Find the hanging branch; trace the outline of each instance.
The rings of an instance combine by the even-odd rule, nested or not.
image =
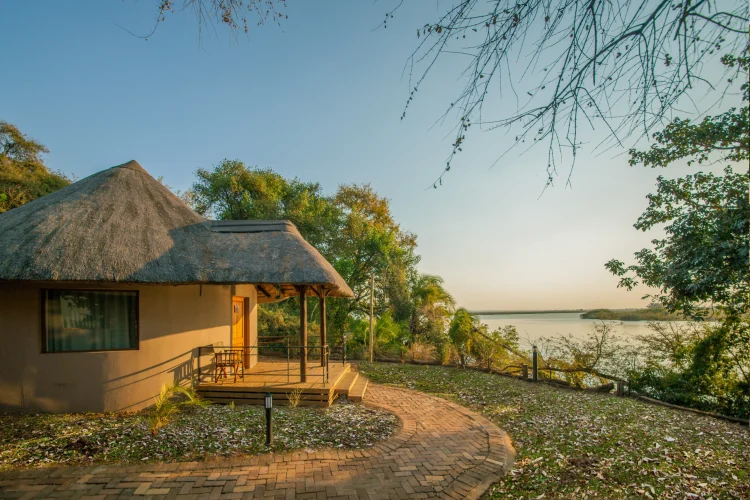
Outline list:
[[[648,134],[675,110],[683,96],[690,100],[693,93],[732,88],[729,75],[708,64],[725,53],[736,54],[747,46],[748,3],[744,0],[509,0],[464,0],[453,3],[441,17],[417,29],[418,45],[407,61],[410,91],[401,119],[405,119],[409,106],[439,61],[447,54],[463,56],[469,60],[462,73],[466,85],[440,119],[457,116],[455,139],[442,172],[430,187],[438,188],[457,154],[463,150],[470,126],[518,131],[511,149],[547,143],[547,187],[558,174],[558,165],[567,156],[570,160],[568,183],[582,142],[580,127],[606,130],[607,136],[594,150],[602,151],[622,144],[628,137]],[[509,105],[501,90],[510,87],[516,106]],[[528,81],[524,98],[521,102],[515,88]],[[519,76],[511,67],[519,65],[527,60]],[[385,17],[393,19],[398,6]]]
[[[202,37],[204,28],[209,27],[224,26],[234,33],[241,32],[248,35],[251,25],[263,25],[269,22],[279,25],[281,21],[289,17],[280,11],[286,6],[286,0],[158,0],[157,13],[152,31],[145,35],[139,35],[121,26],[121,28],[135,37],[147,40],[154,35],[162,23],[166,21],[169,16],[177,12],[192,11],[198,24],[199,41]]]

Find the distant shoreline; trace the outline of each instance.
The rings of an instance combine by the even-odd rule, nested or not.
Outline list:
[[[585,309],[574,309],[572,310],[519,310],[497,311],[469,311],[471,315],[484,316],[502,315],[515,314],[539,314],[562,313],[584,313],[590,310]]]
[[[654,309],[650,308],[642,309],[636,309],[584,309],[562,310],[519,310],[497,311],[472,311],[471,314],[478,316],[526,315],[531,315],[561,313],[578,314],[581,319],[607,320],[610,321],[684,321],[685,319],[682,315],[668,312],[663,309]]]

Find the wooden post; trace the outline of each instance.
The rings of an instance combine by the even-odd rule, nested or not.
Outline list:
[[[522,366],[522,377],[524,381],[527,381],[528,379],[528,365],[524,364]]]
[[[624,384],[622,381],[618,381],[616,382],[617,386],[616,391],[616,395],[619,397],[624,397]]]
[[[320,308],[320,341],[321,347],[320,362],[322,367],[326,366],[327,362],[326,355],[327,333],[326,303],[325,290],[321,290],[319,302]]]
[[[300,296],[300,378],[300,382],[306,382],[307,362],[307,349],[306,349],[308,341],[307,330],[308,323],[307,312],[307,285],[302,285],[298,288]]]
[[[533,382],[537,382],[538,378],[538,358],[537,345],[536,347],[535,345],[531,347],[533,348],[532,355],[532,380]]]
[[[369,330],[369,361],[371,364],[374,360],[374,332],[373,327],[374,305],[374,274],[372,274],[371,277],[370,317]]]

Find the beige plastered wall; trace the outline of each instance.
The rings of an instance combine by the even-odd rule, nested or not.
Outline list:
[[[257,293],[254,285],[192,285],[174,286],[152,285],[145,286],[72,284],[64,286],[56,284],[0,283],[0,407],[7,409],[38,410],[49,412],[106,411],[135,411],[151,405],[162,385],[178,382],[184,385],[194,384],[199,378],[198,369],[199,361],[204,380],[212,371],[210,350],[198,358],[199,347],[207,345],[230,345],[231,339],[232,296],[246,297],[248,346],[257,344]],[[139,346],[137,350],[87,352],[42,353],[42,292],[44,288],[103,289],[137,290],[139,294]]]

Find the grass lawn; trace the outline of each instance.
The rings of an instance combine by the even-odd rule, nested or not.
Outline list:
[[[206,407],[187,407],[153,437],[149,431],[146,412],[115,414],[0,414],[0,470],[28,466],[160,461],[189,461],[220,457],[265,453],[269,451],[265,444],[265,410],[259,406],[242,406],[213,405]],[[273,451],[328,447],[365,448],[393,433],[398,426],[398,420],[393,414],[350,403],[337,403],[329,408],[277,407],[273,409],[274,438]]]
[[[378,363],[371,365],[361,362],[359,370],[376,382],[411,388],[449,399],[484,414],[509,434],[517,451],[516,462],[511,473],[488,491],[487,498],[567,498],[572,499],[595,498],[667,498],[686,499],[750,498],[750,432],[747,427],[623,398],[567,390],[474,371],[455,368]]]

